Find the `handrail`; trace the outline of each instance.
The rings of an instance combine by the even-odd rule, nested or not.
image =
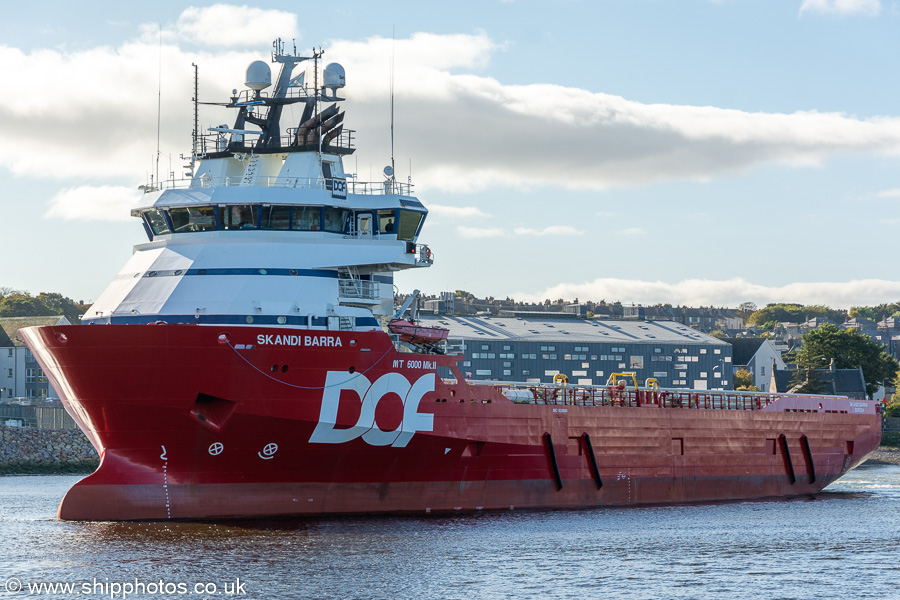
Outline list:
[[[630,388],[622,389],[612,386],[529,384],[506,382],[468,381],[469,385],[496,387],[501,393],[508,390],[527,391],[533,395],[533,403],[563,406],[567,405],[584,406],[624,406],[633,407],[652,406],[662,408],[705,409],[716,410],[741,410],[758,411],[779,399],[792,395],[753,392],[693,390],[686,389],[649,391]]]
[[[313,178],[273,176],[258,176],[254,178],[253,183],[245,183],[242,175],[222,177],[212,177],[204,174],[196,178],[168,179],[159,182],[155,185],[142,187],[145,193],[169,189],[252,186],[302,189],[316,189],[331,190],[331,180],[323,177]],[[413,185],[409,183],[394,182],[391,187],[384,186],[384,182],[362,182],[351,180],[347,182],[348,192],[352,194],[365,195],[387,195],[394,194],[408,196],[413,194]]]

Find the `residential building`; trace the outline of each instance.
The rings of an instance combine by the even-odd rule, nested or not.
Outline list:
[[[758,390],[765,392],[769,390],[773,370],[785,370],[785,365],[780,353],[773,342],[766,338],[736,338],[723,340],[733,345],[732,357],[734,372],[743,368],[752,373],[754,385]]]
[[[68,325],[69,321],[62,315],[38,317],[0,317],[0,399],[5,402],[15,398],[24,398],[36,401],[59,398],[59,394],[49,384],[47,378],[29,350],[25,346],[17,333],[18,329],[31,326],[58,325]]]

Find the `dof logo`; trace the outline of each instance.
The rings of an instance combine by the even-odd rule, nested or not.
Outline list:
[[[310,439],[310,443],[345,443],[361,436],[366,443],[375,446],[405,447],[417,431],[433,431],[433,414],[418,413],[419,404],[425,394],[435,390],[435,373],[424,374],[411,385],[404,375],[397,373],[388,373],[380,377],[373,383],[360,373],[351,375],[344,371],[328,371],[326,378],[319,421]],[[375,413],[378,402],[389,393],[397,394],[403,402],[403,415],[400,424],[392,431],[381,430],[375,422]],[[336,425],[339,403],[342,389],[356,392],[361,402],[359,419],[353,427],[337,429]]]

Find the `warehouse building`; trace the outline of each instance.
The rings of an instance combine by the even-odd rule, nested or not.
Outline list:
[[[612,372],[634,372],[641,386],[649,378],[657,379],[661,387],[718,390],[732,390],[732,345],[674,321],[606,321],[579,318],[572,313],[513,313],[508,317],[431,315],[419,313],[420,325],[442,327],[449,330],[449,352],[465,352],[466,360],[460,363],[461,371],[474,380],[509,381],[551,383],[557,374],[564,374],[572,384],[604,385]]]

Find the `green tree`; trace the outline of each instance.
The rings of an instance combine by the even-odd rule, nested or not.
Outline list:
[[[782,322],[801,323],[813,317],[819,317],[826,318],[835,322],[843,322],[846,315],[841,311],[832,309],[828,307],[819,305],[811,305],[807,306],[789,303],[781,303],[779,304],[770,304],[763,308],[755,311],[748,318],[748,323],[759,325],[771,322]]]
[[[47,314],[57,315],[62,314],[66,316],[70,323],[77,324],[80,318],[80,315],[84,313],[84,307],[76,304],[72,300],[57,293],[49,293],[43,292],[37,297],[48,310]]]
[[[41,316],[50,314],[47,307],[38,299],[26,294],[11,294],[0,300],[0,317],[12,317]]]
[[[806,368],[797,370],[791,382],[792,386],[790,391],[793,393],[824,394],[828,392],[826,386],[817,372],[814,368]]]
[[[861,367],[868,395],[874,394],[881,382],[891,382],[900,366],[895,358],[884,352],[882,347],[863,333],[853,329],[843,330],[831,324],[826,324],[818,328],[807,332],[803,336],[803,347],[793,355],[800,370],[812,370],[825,367],[833,360],[836,368],[849,369]]]
[[[738,391],[759,391],[757,387],[754,384],[753,376],[747,369],[741,368],[734,373],[734,388]]]

